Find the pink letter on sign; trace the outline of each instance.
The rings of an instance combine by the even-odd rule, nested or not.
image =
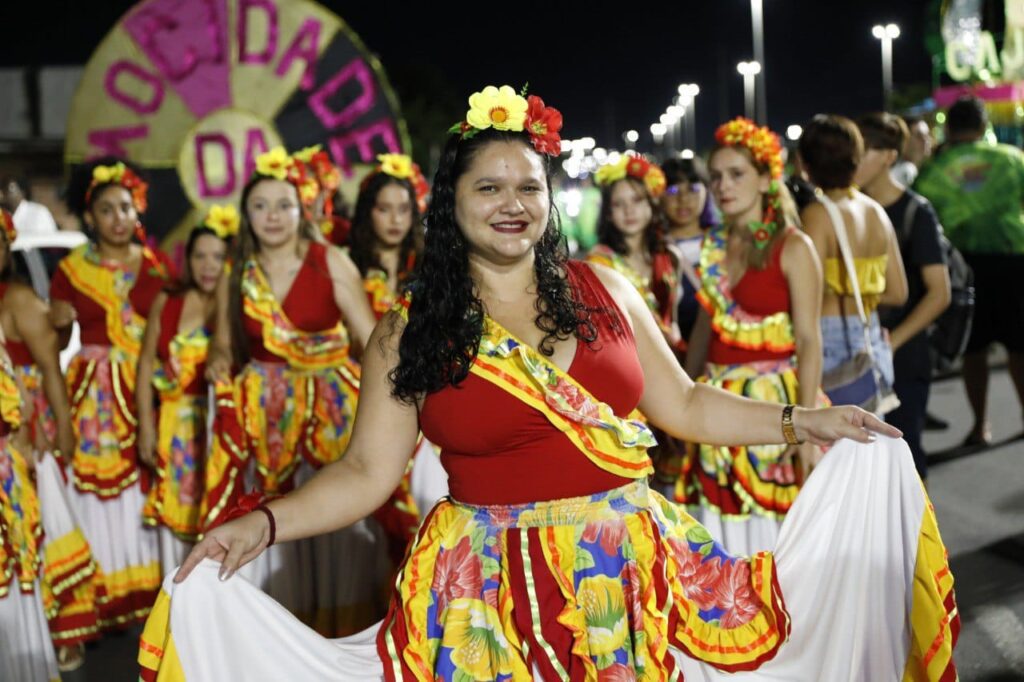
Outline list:
[[[222,197],[230,195],[234,189],[236,182],[232,145],[228,137],[221,133],[212,133],[208,134],[200,134],[195,137],[194,147],[200,196],[204,198],[211,197]],[[223,155],[223,163],[225,170],[225,178],[221,186],[212,186],[208,179],[207,174],[206,147],[211,144],[221,147]]]
[[[400,153],[401,150],[395,130],[391,121],[387,119],[381,119],[375,122],[363,127],[332,138],[329,143],[332,156],[347,178],[352,175],[352,164],[349,162],[345,151],[347,147],[356,147],[361,162],[370,162],[376,158],[376,153],[370,144],[374,138],[380,138],[389,153]]]
[[[101,151],[92,158],[107,155],[122,157],[129,157],[129,152],[122,146],[121,141],[147,137],[149,130],[148,125],[142,124],[137,126],[94,130],[88,133],[88,143]]]
[[[139,114],[149,114],[155,112],[159,108],[164,96],[164,86],[159,77],[146,71],[141,67],[126,60],[119,60],[110,66],[106,74],[104,85],[108,95],[121,104]],[[152,89],[152,95],[147,103],[118,89],[117,78],[123,72],[130,74],[139,80],[148,84]]]
[[[258,128],[252,128],[247,131],[244,155],[244,176],[246,180],[252,177],[255,167],[255,157],[269,150],[262,130]]]
[[[277,6],[270,0],[240,0],[237,7],[238,19],[236,37],[239,49],[239,62],[247,64],[267,64],[271,62],[277,48],[278,22]],[[266,45],[260,53],[249,53],[247,46],[249,13],[250,9],[260,9],[265,13],[267,24]]]
[[[307,18],[283,56],[275,72],[278,77],[285,75],[293,61],[298,58],[303,59],[306,63],[301,82],[301,89],[308,90],[314,86],[314,67],[317,61],[319,50],[320,22],[311,18]]]
[[[139,5],[123,22],[125,29],[167,82],[169,82],[195,116],[200,118],[211,112],[230,104],[229,64],[226,58],[226,0],[150,0]]]
[[[351,125],[356,120],[372,108],[376,100],[376,89],[373,74],[361,58],[356,58],[320,87],[309,99],[310,106],[326,129],[330,130]],[[354,78],[359,82],[362,92],[357,98],[338,112],[332,111],[327,104],[327,99],[333,95],[347,82]]]

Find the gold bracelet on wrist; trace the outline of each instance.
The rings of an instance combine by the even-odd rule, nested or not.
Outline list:
[[[793,412],[796,405],[789,404],[784,407],[782,414],[782,432],[786,443],[790,445],[797,445],[801,442],[798,438],[793,423]]]

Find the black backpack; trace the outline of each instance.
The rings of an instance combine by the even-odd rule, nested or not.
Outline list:
[[[940,225],[940,243],[946,259],[951,287],[951,300],[949,306],[933,323],[929,331],[929,340],[932,347],[942,359],[952,362],[962,355],[970,338],[975,306],[974,273],[962,255],[941,231]],[[915,194],[909,194],[910,200],[905,212],[899,241],[904,244],[910,241],[916,212],[927,200]]]

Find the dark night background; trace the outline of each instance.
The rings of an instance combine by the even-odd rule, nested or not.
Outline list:
[[[464,111],[465,96],[487,84],[530,84],[530,90],[565,113],[565,137],[594,136],[599,145],[621,147],[621,132],[633,127],[649,140],[648,128],[670,103],[679,82],[697,82],[703,90],[697,100],[698,139],[703,147],[709,141],[713,126],[743,111],[742,79],[735,70],[736,62],[753,58],[749,0],[659,3],[564,2],[466,3],[326,0],[321,3],[343,18],[380,57],[402,99],[415,139],[437,134]],[[931,58],[925,47],[926,25],[938,11],[936,0],[855,0],[844,2],[809,0],[764,0],[768,122],[778,131],[822,111],[856,114],[882,106],[880,42],[870,35],[873,24],[896,22],[903,33],[894,44],[894,77],[899,103],[925,97],[932,84]],[[95,46],[133,3],[122,0],[11,2],[4,2],[5,47],[0,53],[0,66],[29,66],[85,63]]]

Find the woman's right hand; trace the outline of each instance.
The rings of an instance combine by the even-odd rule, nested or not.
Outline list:
[[[231,381],[231,359],[229,354],[218,348],[211,348],[207,359],[206,368],[206,378],[210,383],[227,382]]]
[[[174,578],[175,583],[182,583],[197,565],[204,559],[209,558],[221,563],[219,578],[223,581],[231,577],[237,570],[257,557],[266,547],[269,540],[270,525],[267,517],[262,511],[254,511],[209,531],[202,540],[194,547],[177,572]]]
[[[138,426],[137,445],[137,451],[139,459],[148,467],[155,469],[157,465],[155,452],[156,446],[156,438],[155,427],[151,424],[141,420]]]

